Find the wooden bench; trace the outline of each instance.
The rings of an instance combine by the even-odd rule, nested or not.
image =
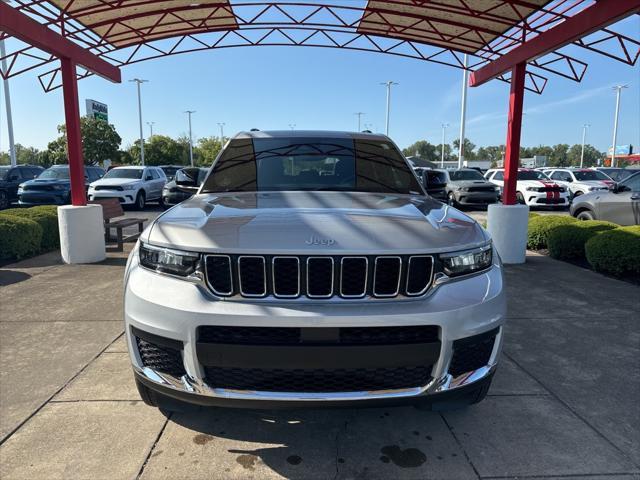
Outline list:
[[[123,243],[126,241],[137,239],[142,232],[147,219],[141,218],[123,218],[119,220],[111,221],[115,218],[124,216],[124,211],[118,199],[114,198],[108,199],[98,199],[89,203],[98,204],[102,206],[102,210],[105,230],[105,242],[109,243],[111,239],[111,230],[116,229],[116,237],[117,247],[111,251],[123,252]],[[138,232],[134,234],[123,237],[123,229],[134,225],[138,225]]]

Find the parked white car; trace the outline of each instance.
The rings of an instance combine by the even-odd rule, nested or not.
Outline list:
[[[568,190],[572,198],[587,193],[600,190],[605,191],[616,184],[615,182],[605,174],[596,170],[588,169],[572,169],[568,168],[564,169],[557,168],[553,169],[547,169],[542,171],[551,179],[563,186]]]
[[[137,209],[143,209],[147,201],[162,201],[162,190],[167,181],[165,173],[159,167],[128,166],[113,168],[100,179],[90,184],[88,194],[90,201],[108,198],[117,198],[121,204],[130,205],[135,205]]]
[[[562,208],[569,205],[569,196],[567,188],[551,180],[542,172],[536,170],[519,168],[517,176],[516,196],[518,203],[541,207],[548,206]],[[504,189],[504,169],[489,169],[485,174],[485,179]]]

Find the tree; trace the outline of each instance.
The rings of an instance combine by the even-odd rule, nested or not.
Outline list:
[[[475,160],[476,156],[474,152],[476,145],[467,138],[464,138],[464,159],[468,161]],[[458,138],[453,141],[453,147],[458,153],[459,149],[460,142]],[[456,155],[459,156],[459,152],[458,154]]]
[[[8,152],[0,152],[0,165],[10,165],[10,156]]]
[[[33,147],[25,147],[18,143],[15,146],[16,156],[16,160],[17,164],[30,164],[34,165],[39,163],[38,158],[39,150]]]
[[[89,117],[81,117],[80,122],[84,161],[86,165],[98,164],[108,159],[113,161],[118,155],[118,150],[122,141],[114,126],[103,120]],[[66,134],[66,125],[58,125],[57,130],[61,135],[55,140],[48,144],[49,158],[54,163],[68,163],[68,158]]]
[[[211,166],[222,148],[222,144],[219,137],[215,137],[204,137],[199,139],[196,148],[198,161],[196,165],[207,167]]]
[[[183,144],[167,136],[161,135],[154,135],[144,144],[145,160],[146,165],[188,165],[188,144],[186,147],[186,152]],[[128,153],[135,164],[141,164],[139,139],[129,148]]]
[[[503,156],[505,151],[505,145],[501,145],[499,146],[494,146],[480,147],[477,152],[475,157],[478,160],[491,162],[491,167],[494,168],[503,160]]]
[[[406,148],[401,151],[406,156],[417,156],[421,158],[432,162],[436,162],[440,158],[438,153],[436,150],[436,146],[432,144],[425,140],[420,140]]]
[[[600,160],[604,157],[604,154],[591,145],[586,144],[584,150],[584,159],[583,166],[587,167],[592,166],[596,166]],[[567,154],[568,164],[573,165],[579,166],[582,148],[581,144],[574,144],[569,150]]]

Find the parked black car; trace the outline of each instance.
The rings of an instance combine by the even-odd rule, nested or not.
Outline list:
[[[447,181],[446,176],[443,172],[426,168],[419,167],[414,169],[419,180],[426,190],[429,195],[434,198],[443,202],[447,200],[446,187]]]
[[[176,172],[186,167],[178,165],[162,165],[158,168],[162,169],[165,174],[166,178],[167,176],[167,181],[173,181],[175,177]]]
[[[37,205],[62,205],[70,203],[70,182],[69,165],[55,165],[43,171],[37,178],[21,183],[18,192],[18,196],[19,204],[28,206]],[[100,167],[92,166],[85,166],[85,188],[88,189],[89,183],[99,179],[105,174],[104,170]]]
[[[0,166],[0,209],[8,208],[12,203],[18,199],[17,195],[18,187],[22,182],[33,179],[45,170],[41,166],[26,165],[18,165],[14,167],[10,166]]]
[[[191,197],[194,194],[183,190],[181,190],[176,184],[175,176],[170,182],[166,183],[162,193],[163,205],[165,209],[167,209]],[[178,175],[178,172],[191,178],[197,178],[197,185],[200,186],[206,177],[208,170],[207,168],[187,167],[177,171],[175,175]]]

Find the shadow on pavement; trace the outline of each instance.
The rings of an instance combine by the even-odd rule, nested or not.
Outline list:
[[[29,279],[32,276],[24,272],[9,270],[0,270],[0,286],[6,286],[21,282]]]

